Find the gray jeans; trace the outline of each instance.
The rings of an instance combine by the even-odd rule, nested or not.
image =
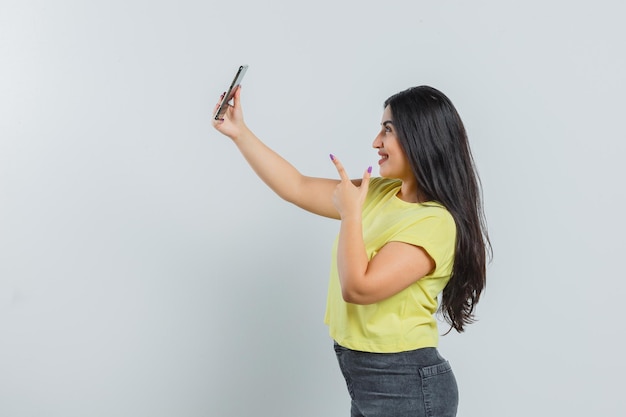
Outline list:
[[[456,380],[449,363],[440,356],[436,348],[425,348],[399,353],[373,353],[350,350],[335,343],[334,348],[352,400],[351,417],[455,417],[458,404],[458,392]]]

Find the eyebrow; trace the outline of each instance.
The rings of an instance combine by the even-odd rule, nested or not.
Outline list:
[[[387,120],[381,123],[382,126],[387,126],[385,125],[389,124],[393,125],[393,122],[390,120]]]

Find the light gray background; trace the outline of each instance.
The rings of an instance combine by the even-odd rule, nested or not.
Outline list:
[[[0,0],[0,416],[7,417],[48,416],[347,416],[350,402],[323,321],[330,248],[339,224],[301,211],[275,197],[252,173],[229,140],[211,129],[210,111],[240,63],[250,64],[243,91],[246,120],[259,136],[308,175],[336,176],[327,154],[338,154],[355,178],[378,159],[370,145],[377,131],[384,98],[411,85],[428,84],[441,89],[453,100],[465,121],[484,186],[486,210],[495,253],[478,321],[465,334],[442,337],[440,350],[453,364],[461,390],[460,416],[617,416],[625,413],[623,341],[624,260],[624,190],[626,34],[622,1],[311,1],[56,1]]]

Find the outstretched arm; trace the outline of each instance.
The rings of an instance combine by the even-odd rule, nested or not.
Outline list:
[[[313,213],[327,217],[338,219],[340,215],[332,202],[332,195],[339,181],[334,179],[316,178],[302,175],[295,167],[263,143],[247,126],[244,121],[241,103],[241,87],[238,87],[233,100],[233,105],[228,106],[222,120],[214,120],[213,125],[217,130],[231,139],[255,172],[276,194],[285,200]]]

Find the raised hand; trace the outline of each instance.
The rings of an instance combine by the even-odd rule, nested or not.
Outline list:
[[[243,113],[240,99],[241,91],[241,86],[238,86],[235,92],[232,105],[229,104],[221,119],[217,120],[213,120],[213,125],[218,131],[234,140],[238,139],[247,127],[244,122]],[[213,115],[219,106],[219,101],[213,109]],[[223,97],[223,93],[219,100],[220,102]]]
[[[356,186],[350,179],[342,164],[337,157],[330,155],[331,158],[340,176],[340,183],[337,185],[333,195],[333,203],[338,211],[342,219],[355,215],[360,216],[362,207],[366,197],[368,190],[372,167],[369,167],[364,173],[360,186]]]

